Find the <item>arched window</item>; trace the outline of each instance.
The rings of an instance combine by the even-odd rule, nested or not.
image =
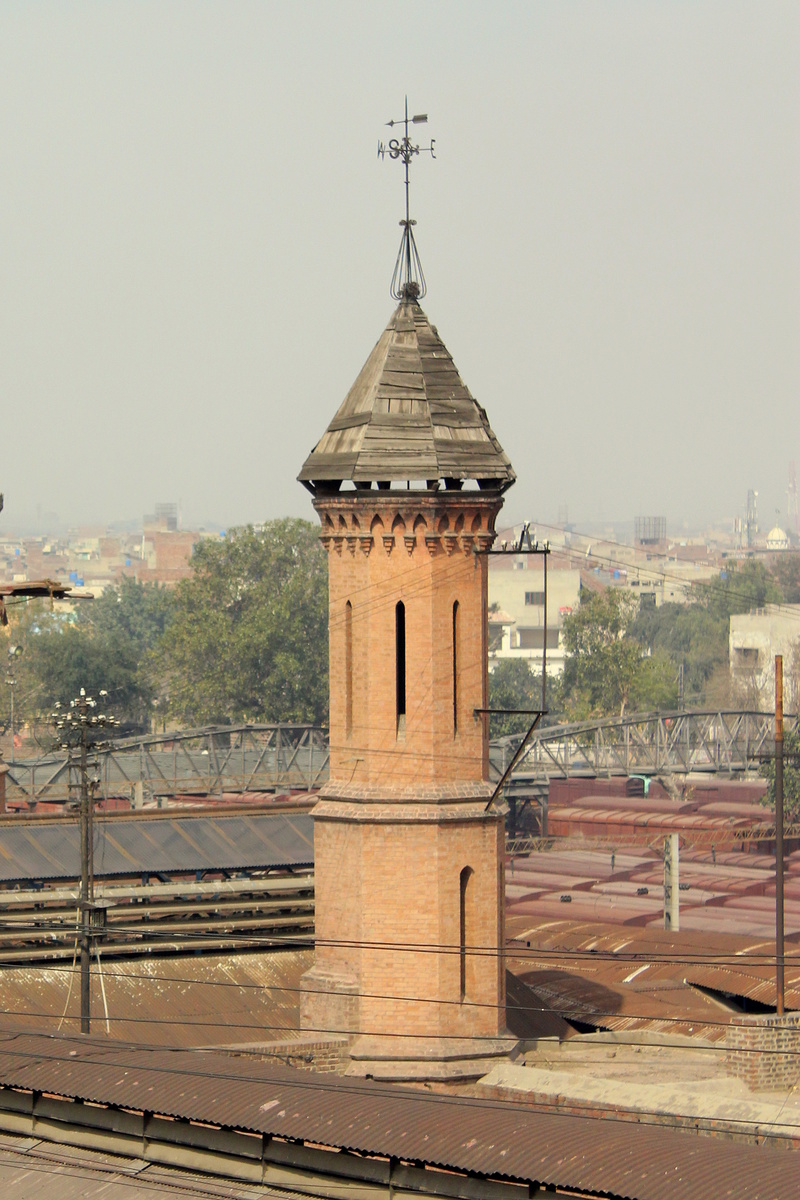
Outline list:
[[[468,927],[468,911],[470,883],[473,876],[473,869],[465,866],[460,873],[460,998],[462,1003],[466,999],[467,989],[467,953],[468,939],[472,932]]]
[[[453,727],[454,737],[458,732],[458,673],[459,667],[458,654],[459,632],[459,601],[454,601],[452,615],[452,674],[453,710]]]
[[[406,702],[406,635],[405,606],[401,600],[396,606],[396,705],[397,731],[398,735],[405,732]]]
[[[352,734],[353,714],[353,657],[352,634],[352,603],[348,600],[345,607],[345,720],[347,737]]]

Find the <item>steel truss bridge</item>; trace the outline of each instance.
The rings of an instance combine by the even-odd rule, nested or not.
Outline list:
[[[308,725],[243,725],[200,729],[122,740],[95,755],[96,800],[118,795],[148,801],[163,796],[220,796],[227,792],[271,792],[319,787],[328,777],[328,731]],[[755,769],[772,751],[774,717],[768,712],[718,710],[698,712],[633,715],[625,718],[541,728],[537,730],[510,779],[544,787],[552,777],[667,776],[700,772],[735,776]],[[8,764],[7,791],[8,800],[64,802],[77,797],[77,770],[62,753]],[[490,752],[490,777],[498,781],[520,743],[518,736],[494,740]]]
[[[328,731],[308,725],[243,725],[206,728],[117,741],[93,755],[92,776],[95,781],[95,800],[126,795],[134,804],[167,796],[220,796],[227,792],[273,792],[314,789],[328,777]],[[21,760],[7,766],[6,790],[8,800],[23,800],[32,805],[40,801],[77,801],[79,785],[77,766],[62,753],[38,759]]]
[[[696,773],[721,773],[733,777],[756,768],[766,758],[771,756],[774,742],[774,714],[758,711],[717,710],[658,714],[635,714],[628,717],[542,728],[535,732],[515,771],[544,779],[578,776],[603,778],[634,775],[655,776]],[[494,764],[502,769],[516,750],[520,739],[511,737],[491,743]]]

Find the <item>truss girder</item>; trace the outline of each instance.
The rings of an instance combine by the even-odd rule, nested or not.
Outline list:
[[[530,745],[515,771],[549,777],[687,774],[691,772],[720,772],[733,776],[757,768],[758,762],[772,751],[773,717],[770,713],[728,710],[702,712],[634,715],[617,720],[607,720],[540,729],[534,733]],[[148,794],[211,794],[318,787],[328,776],[328,732],[313,726],[264,725],[210,728],[124,741],[98,755],[99,796],[126,794],[140,781]],[[69,796],[70,769],[65,757],[56,755],[36,760],[24,760],[8,765],[7,794],[32,802],[43,799],[64,800]],[[498,779],[517,745],[512,737],[491,743],[490,773]]]
[[[718,772],[733,775],[754,770],[771,748],[774,718],[772,713],[726,710],[703,712],[636,715],[614,721],[606,720],[537,730],[517,770],[553,778],[588,774],[600,777],[641,774],[654,775]],[[493,753],[496,757],[501,744],[493,743]]]
[[[314,788],[327,777],[328,759],[327,731],[311,726],[246,726],[205,729],[125,741],[97,754],[98,798],[130,793],[140,781],[148,795],[200,794],[205,795],[233,792],[289,790]],[[69,796],[70,765],[64,755],[53,755],[43,759],[19,761],[12,765],[7,778],[7,795],[31,802],[44,799],[65,801]]]

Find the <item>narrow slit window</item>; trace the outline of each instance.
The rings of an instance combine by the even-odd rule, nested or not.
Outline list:
[[[406,634],[405,607],[402,601],[396,604],[396,705],[397,727],[398,734],[405,731],[406,701]]]
[[[458,732],[458,671],[459,667],[458,656],[459,630],[459,604],[457,600],[453,603],[452,620],[452,671],[453,717],[453,727],[454,737]]]
[[[353,656],[352,633],[352,603],[348,600],[345,607],[345,719],[347,736],[352,735],[353,715]]]
[[[465,1001],[467,993],[467,960],[468,930],[467,926],[468,914],[468,894],[469,886],[473,873],[472,868],[464,867],[460,874],[460,996],[461,1002]]]

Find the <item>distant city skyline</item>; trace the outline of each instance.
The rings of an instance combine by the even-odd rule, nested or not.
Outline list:
[[[47,537],[64,538],[84,530],[108,531],[113,534],[134,534],[145,529],[145,514],[128,517],[101,514],[94,520],[68,522],[51,512],[41,512],[28,521],[13,523],[5,512],[0,520],[0,542],[18,539]],[[607,534],[633,544],[635,520],[640,516],[651,517],[664,514],[636,514],[618,519],[595,517],[581,521],[573,518],[570,510],[565,521],[563,512],[548,516],[517,513],[510,504],[503,512],[498,528],[509,529],[528,521],[541,538],[546,539],[553,533],[568,528],[578,536],[598,537]],[[667,541],[679,541],[683,538],[700,538],[717,534],[734,537],[734,519],[744,514],[703,522],[690,523],[687,519],[680,523],[667,521]],[[222,534],[238,524],[218,521],[211,516],[196,519],[182,511],[178,505],[178,529]],[[758,539],[764,542],[769,531],[776,525],[789,534],[793,531],[785,513],[760,517]],[[257,526],[287,514],[275,513],[247,520],[239,524]],[[313,514],[300,512],[301,516],[313,520]]]
[[[787,0],[670,5],[642,0],[489,4],[409,1],[402,12],[353,0],[311,7],[280,2],[39,5],[9,0],[0,9],[0,136],[4,149],[0,307],[0,488],[7,496],[0,534],[34,528],[38,512],[57,513],[65,526],[139,520],[159,498],[179,501],[186,525],[222,528],[288,514],[314,518],[308,496],[294,478],[393,311],[388,290],[404,209],[397,167],[376,158],[376,144],[404,104],[428,113],[438,158],[415,162],[411,210],[429,289],[425,308],[514,464],[519,479],[506,500],[508,518],[554,522],[565,503],[577,527],[664,514],[672,534],[743,516],[747,489],[758,490],[760,526],[785,525],[789,462],[800,461],[798,430],[800,277],[800,77],[800,8]]]

